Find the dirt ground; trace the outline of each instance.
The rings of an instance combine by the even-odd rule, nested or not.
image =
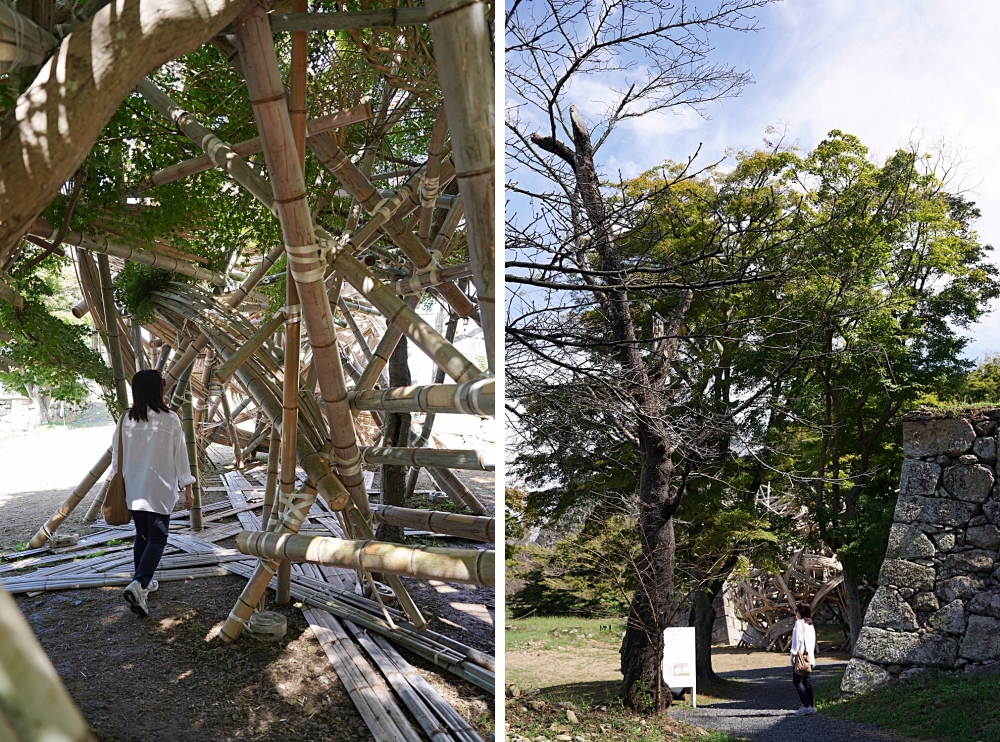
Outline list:
[[[232,576],[165,583],[150,598],[152,616],[143,620],[130,611],[118,588],[84,589],[17,597],[17,602],[73,698],[102,742],[253,740],[296,739],[335,742],[371,738],[367,728],[297,607],[273,607],[273,593],[268,590],[268,608],[286,614],[289,628],[283,641],[271,645],[245,637],[228,646],[215,636],[244,585],[244,579]],[[47,428],[19,438],[0,439],[0,554],[26,542],[106,450],[113,427],[77,429]],[[430,621],[431,628],[491,654],[495,651],[494,593],[492,589],[406,579],[407,587]],[[402,649],[401,653],[487,740],[494,729],[494,697]],[[489,507],[494,502],[493,473],[458,472],[463,481]],[[96,487],[59,531],[86,534],[91,530],[82,520]],[[223,493],[205,492],[205,504],[224,497]],[[417,489],[433,486],[421,478]],[[219,546],[234,546],[232,538]]]

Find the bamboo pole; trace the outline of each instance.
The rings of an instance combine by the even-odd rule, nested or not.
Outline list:
[[[275,246],[263,259],[261,263],[254,271],[225,302],[225,308],[237,308],[257,284],[266,274],[284,251],[283,246]],[[165,379],[167,391],[176,383],[178,376],[173,374],[176,368],[178,375],[190,364],[194,363],[198,354],[208,345],[208,337],[203,331],[192,343],[184,355],[177,360],[169,375]]]
[[[479,379],[458,385],[448,384],[437,384],[351,392],[348,397],[351,409],[356,411],[419,412],[438,414],[450,413],[493,417],[495,408],[495,379]]]
[[[71,312],[76,319],[81,319],[88,311],[88,303],[86,298],[84,297],[71,308]]]
[[[272,425],[270,429],[270,435],[267,464],[265,489],[261,517],[261,521],[266,530],[275,530],[269,525],[273,514],[276,522],[277,511],[273,507],[275,497],[278,474],[278,466],[280,450],[280,438],[276,426]]]
[[[172,350],[171,346],[163,344],[160,349],[157,361],[155,365],[155,370],[162,372],[171,354]]]
[[[40,528],[29,542],[27,548],[34,549],[44,546],[61,524],[84,498],[101,476],[110,467],[112,456],[112,451],[110,446],[98,461],[81,481],[56,512]]]
[[[372,389],[381,377],[389,358],[403,335],[403,330],[389,322],[385,332],[373,352],[373,357],[364,370],[360,378],[355,385],[355,394]],[[414,296],[405,298],[406,305],[411,309],[416,306],[419,298]]]
[[[429,325],[401,299],[391,292],[359,261],[353,257],[342,243],[333,239],[322,230],[316,229],[320,244],[330,250],[330,259],[334,268],[377,309],[384,315],[388,323],[396,325],[439,366],[443,367],[451,378],[460,383],[481,376],[481,371]]]
[[[324,281],[324,268],[309,212],[301,163],[293,154],[295,142],[284,100],[284,91],[266,11],[258,2],[250,2],[235,21],[237,44],[259,130],[262,137],[267,168],[271,179],[288,258],[289,271],[298,291],[331,433],[338,474],[359,508],[367,511],[367,495],[361,470],[353,418],[347,403],[344,375],[339,356],[335,327]]]
[[[235,466],[238,470],[242,465],[242,453],[235,424],[231,412],[228,397],[225,391],[221,394],[221,403],[226,424],[233,449]]]
[[[407,278],[398,280],[391,284],[390,289],[393,293],[400,295],[407,295],[411,294],[420,296],[428,289],[436,288],[446,282],[450,282],[456,279],[464,278],[472,275],[472,266],[471,262],[441,268],[434,264],[427,268],[418,270]]]
[[[2,278],[0,278],[0,299],[10,304],[19,309],[23,308],[24,304],[23,298]]]
[[[22,742],[89,742],[97,740],[63,685],[58,675],[15,602],[4,591],[0,590],[0,665],[0,674],[5,680],[0,686],[0,739]]]
[[[270,533],[261,531],[241,531],[236,537],[236,545],[240,552],[265,559],[278,559],[395,575],[402,575],[427,580],[432,579],[490,587],[494,586],[494,551],[432,547],[411,547],[371,540],[351,540],[320,536]]]
[[[204,154],[161,169],[143,179],[135,189],[136,194],[161,185],[216,167],[216,164],[209,155]],[[307,136],[313,136],[337,128],[343,127],[370,119],[372,115],[370,104],[366,103],[360,106],[307,121]],[[262,148],[260,136],[231,145],[232,150],[242,158],[260,152]]]
[[[225,363],[221,366],[215,374],[215,379],[222,383],[228,382],[239,366],[243,363],[284,324],[287,325],[288,320],[283,309],[278,311],[266,322],[261,325],[259,330]]]
[[[194,263],[163,255],[150,251],[110,242],[106,237],[94,236],[76,231],[70,231],[63,237],[63,244],[67,244],[99,254],[103,254],[182,274],[217,285],[223,285],[225,281],[224,277],[214,273]],[[40,219],[36,219],[30,229],[30,233],[48,239],[52,238],[55,233],[52,227]]]
[[[479,0],[427,0],[428,23],[433,41],[439,79],[451,132],[452,152],[465,211],[470,257],[474,267],[474,278],[482,321],[489,371],[495,371],[495,256],[494,71],[490,50],[490,34],[484,3]]]
[[[319,31],[338,30],[358,30],[370,28],[400,27],[426,24],[427,14],[426,9],[422,7],[409,8],[404,7],[379,10],[274,14],[270,16],[271,27],[274,32]]]
[[[34,67],[41,64],[49,55],[51,51],[59,45],[59,41],[50,33],[30,19],[6,5],[0,4],[0,75],[22,67]]]
[[[229,145],[200,123],[188,112],[177,104],[149,79],[144,79],[135,90],[194,142],[201,147],[217,166],[221,168],[265,205],[273,201],[273,195],[269,186]]]
[[[454,473],[450,469],[438,467],[426,467],[427,472],[441,490],[445,492],[456,505],[469,508],[474,515],[481,515],[487,512],[486,508]]]
[[[495,542],[495,519],[491,517],[482,517],[439,511],[404,508],[385,505],[374,504],[371,506],[373,518],[376,523],[386,523],[392,525],[460,537],[483,542]]]
[[[111,481],[111,477],[107,477],[84,517],[84,521],[89,524],[94,522],[101,513],[103,504]]]
[[[114,303],[112,281],[108,257],[104,254],[98,254],[97,259],[99,275],[103,298],[105,318],[109,343],[109,351],[115,387],[120,411],[127,410],[129,406],[127,390],[122,357],[121,339],[119,333],[118,313]]]
[[[189,382],[185,391],[182,409],[182,421],[191,475],[196,479],[192,484],[193,504],[190,509],[190,522],[192,530],[199,531],[203,529],[201,487],[198,454],[195,435],[195,429],[192,410],[192,401],[191,386]]]
[[[410,466],[442,468],[444,467],[467,470],[495,471],[494,454],[492,449],[481,450],[477,449],[443,449],[416,447],[375,447],[366,446],[360,447],[362,462],[373,465]]]

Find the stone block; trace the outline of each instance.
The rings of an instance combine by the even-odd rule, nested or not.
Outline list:
[[[942,608],[931,616],[928,621],[929,626],[938,633],[960,635],[964,633],[966,629],[965,616],[963,602],[960,600],[955,600]]]
[[[971,550],[948,554],[942,565],[942,569],[960,573],[964,572],[983,573],[992,572],[998,553],[979,549]]]
[[[993,499],[983,504],[984,513],[991,524],[1000,525],[1000,501]],[[995,493],[993,497],[997,497]]]
[[[965,535],[965,544],[973,546],[990,551],[996,552],[1000,547],[1000,528],[993,524],[989,524],[967,528]]]
[[[940,606],[939,602],[935,595],[931,592],[920,592],[915,595],[910,603],[914,610],[924,612],[937,611]]]
[[[935,493],[941,473],[941,467],[934,463],[913,459],[904,459],[902,466],[900,482],[900,495],[905,496],[931,496]]]
[[[886,558],[914,559],[923,558],[930,558],[934,556],[936,551],[932,542],[918,527],[895,524],[890,529]]]
[[[910,587],[917,591],[933,589],[936,570],[930,567],[925,567],[908,561],[896,559],[886,559],[883,563],[879,576],[878,583],[883,586],[890,585],[900,588]]]
[[[906,631],[915,631],[920,627],[913,610],[903,599],[897,590],[882,585],[876,592],[869,604],[864,621],[864,625],[868,626]]]
[[[988,616],[1000,619],[1000,593],[996,589],[991,591],[981,592],[974,595],[968,603],[968,609],[970,613]]]
[[[970,616],[965,636],[961,648],[961,656],[972,661],[981,662],[1000,659],[1000,619],[975,614]]]
[[[953,667],[958,655],[958,644],[956,640],[931,634],[921,635],[888,631],[867,626],[862,628],[854,653],[857,658],[884,665],[897,664],[949,668]]]
[[[979,436],[991,436],[995,433],[997,425],[997,421],[984,418],[982,419],[973,420],[973,427]]]
[[[970,600],[975,594],[985,590],[986,582],[978,578],[969,576],[957,576],[950,579],[939,582],[935,589],[935,594],[942,602],[949,603],[957,599],[965,601]]]
[[[920,679],[922,677],[928,675],[931,671],[929,668],[923,667],[921,668],[912,668],[903,672],[898,676],[897,680],[902,683]]]
[[[909,497],[900,496],[897,502],[894,515],[894,521],[901,523],[920,523],[939,524],[947,526],[963,526],[973,517],[978,514],[978,506],[972,503],[955,500],[917,496]]]
[[[935,419],[923,421],[903,421],[903,449],[905,457],[920,458],[943,454],[949,456],[957,456],[967,453],[971,448],[976,437],[975,431],[969,421],[959,418],[951,419]]]
[[[863,693],[890,682],[893,678],[885,669],[874,664],[857,659],[851,659],[846,669],[842,680],[841,691],[847,693]]]
[[[933,537],[934,541],[941,552],[949,552],[955,545],[955,537],[953,533],[943,533]]]
[[[985,502],[989,497],[994,481],[993,473],[986,467],[980,464],[968,465],[963,464],[949,467],[944,470],[943,483],[945,488],[951,496],[958,500],[979,503]]]
[[[997,445],[995,437],[980,437],[975,440],[973,446],[973,452],[978,458],[988,462],[995,462],[997,459]]]

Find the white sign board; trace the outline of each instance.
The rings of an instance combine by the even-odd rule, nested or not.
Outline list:
[[[696,672],[695,627],[672,627],[664,630],[663,671],[663,677],[664,683],[674,689],[691,688],[692,694],[692,707],[696,708]]]

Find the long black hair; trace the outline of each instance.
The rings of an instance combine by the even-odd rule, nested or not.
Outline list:
[[[797,603],[796,610],[800,618],[805,621],[805,623],[812,625],[813,623],[811,616],[811,609],[808,603]]]
[[[128,413],[129,418],[134,421],[148,421],[148,411],[165,412],[170,411],[163,398],[164,381],[159,371],[154,369],[139,370],[133,377],[131,382],[133,398],[133,404]]]

